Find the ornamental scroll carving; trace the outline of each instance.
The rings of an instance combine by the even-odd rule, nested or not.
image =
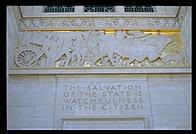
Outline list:
[[[146,33],[139,31],[123,31],[119,30],[114,34],[107,34],[103,31],[84,31],[76,32],[72,31],[70,32],[21,32],[19,39],[19,46],[17,49],[15,56],[15,62],[17,67],[142,67],[173,66],[184,65],[185,58],[183,49],[178,48],[174,48],[170,46],[175,44],[172,38],[166,36],[159,33],[155,35],[151,33]]]

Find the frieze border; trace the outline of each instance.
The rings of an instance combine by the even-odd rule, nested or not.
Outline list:
[[[188,8],[188,7],[183,6],[179,7],[179,9],[176,17],[150,17],[152,18],[146,17],[141,17],[139,20],[137,16],[132,18],[128,17],[123,17],[119,18],[113,17],[109,18],[105,17],[94,17],[90,18],[80,17],[76,18],[72,17],[62,18],[44,18],[39,17],[35,18],[30,18],[22,17],[21,11],[20,11],[19,7],[15,6],[13,8],[17,21],[20,30],[90,30],[111,29],[144,29],[142,30],[149,29],[172,29],[172,30],[176,29],[180,29],[185,15]]]
[[[152,67],[154,68],[147,67],[143,68],[139,67],[129,68],[92,68],[19,68],[13,67],[9,69],[8,74],[10,75],[25,74],[29,75],[30,74],[67,74],[159,74],[166,73],[185,74],[191,74],[192,72],[192,71],[191,67],[166,67],[168,68],[160,67]]]

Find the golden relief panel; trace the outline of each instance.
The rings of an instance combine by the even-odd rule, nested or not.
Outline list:
[[[78,30],[72,31],[68,30],[62,31],[26,31],[20,32],[20,36],[17,43],[17,47],[15,57],[16,67],[54,67],[58,68],[60,67],[65,68],[63,67],[75,68],[82,67],[86,68],[91,67],[103,68],[112,67],[184,67],[186,63],[185,58],[186,60],[184,49],[180,39],[180,35],[179,31],[160,31],[146,30],[142,31],[122,30],[117,30],[110,29],[106,30],[100,30],[90,31]]]

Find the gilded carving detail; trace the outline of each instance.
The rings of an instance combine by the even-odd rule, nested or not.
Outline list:
[[[62,32],[21,32],[20,35],[19,42],[20,46],[17,48],[17,52],[15,56],[15,62],[18,67],[161,67],[168,66],[170,67],[185,66],[185,61],[184,50],[180,42],[178,34],[166,34],[158,32],[154,33],[152,32],[148,32],[119,30],[115,32],[116,31],[80,31],[76,32],[72,31]]]

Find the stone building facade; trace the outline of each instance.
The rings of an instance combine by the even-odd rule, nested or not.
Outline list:
[[[150,9],[143,7],[134,7],[127,9],[123,6],[106,7],[102,8],[78,6],[55,10],[56,7],[34,6],[7,6],[7,125],[8,129],[48,129],[52,130],[71,129],[144,129],[150,130],[161,129],[182,129],[188,130],[192,129],[191,97],[192,69],[192,7],[180,6],[155,6]],[[58,12],[62,10],[67,12]]]

